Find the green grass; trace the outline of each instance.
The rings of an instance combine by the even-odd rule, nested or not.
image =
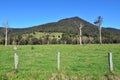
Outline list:
[[[120,79],[120,44],[112,44],[110,45],[81,45],[83,46],[77,45],[39,45],[35,46],[31,45],[25,46],[18,46],[18,50],[16,51],[19,56],[19,68],[17,74],[14,70],[14,55],[15,51],[13,49],[14,46],[10,46],[4,47],[6,46],[0,46],[0,80],[53,80],[56,78],[59,80],[64,80],[65,77],[68,80],[111,80],[115,80]],[[110,74],[108,65],[108,52],[112,52],[113,57],[114,73],[112,74]],[[60,72],[57,71],[57,52],[60,52],[61,54],[61,61]]]

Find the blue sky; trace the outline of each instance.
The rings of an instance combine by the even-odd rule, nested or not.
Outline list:
[[[16,28],[24,28],[33,26],[47,23],[51,22],[55,22],[61,19],[77,16],[78,16],[83,19],[88,21],[89,22],[93,23],[99,15],[103,17],[103,22],[102,26],[107,27],[111,27],[120,29],[120,0],[0,0],[0,26],[2,26],[5,21],[8,20],[9,22],[9,27]]]

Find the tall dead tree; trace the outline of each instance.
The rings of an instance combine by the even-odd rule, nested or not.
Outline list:
[[[76,26],[79,33],[79,42],[81,46],[82,44],[82,32],[83,24],[81,23],[77,23],[76,21],[74,22]]]
[[[8,30],[8,21],[6,21],[4,25],[5,27],[5,46],[7,46],[7,42]]]
[[[97,20],[93,23],[96,24],[98,27],[99,31],[99,35],[100,41],[99,39],[101,45],[102,43],[102,36],[101,32],[102,28],[101,26],[102,22],[102,17],[100,16],[98,16]]]

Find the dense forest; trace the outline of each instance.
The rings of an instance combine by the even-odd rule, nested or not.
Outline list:
[[[80,23],[82,23],[84,25],[82,29],[82,43],[85,44],[94,44],[99,43],[99,32],[98,27],[78,17],[71,17],[73,18],[69,18],[63,19],[57,22],[54,22],[40,25],[27,28],[20,29],[16,28],[8,28],[8,44],[11,45],[25,45],[48,44],[79,44],[79,31],[77,29],[75,22]],[[102,39],[103,43],[120,43],[120,31],[119,29],[107,28],[102,27]],[[0,44],[4,44],[5,42],[5,30],[2,26],[0,29]]]

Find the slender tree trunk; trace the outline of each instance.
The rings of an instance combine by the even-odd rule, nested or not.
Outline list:
[[[99,26],[99,30],[100,40],[100,44],[102,44],[102,40],[101,29],[100,24]]]
[[[7,46],[7,37],[8,29],[7,31],[8,23],[7,21],[5,24],[6,31],[5,34],[5,46]]]
[[[75,23],[77,27],[78,32],[79,30],[79,44],[82,45],[82,31],[83,25],[84,24],[80,23],[75,22]]]
[[[102,44],[102,36],[101,31],[102,27],[101,29],[102,20],[102,17],[100,16],[98,16],[98,20],[94,22],[94,23],[98,25],[99,33],[99,39],[100,37],[99,41],[101,42],[98,43]]]
[[[5,46],[7,46],[7,30],[6,28],[6,32],[5,41]]]
[[[83,28],[79,27],[79,42],[81,46],[82,44],[82,30],[81,29]]]

